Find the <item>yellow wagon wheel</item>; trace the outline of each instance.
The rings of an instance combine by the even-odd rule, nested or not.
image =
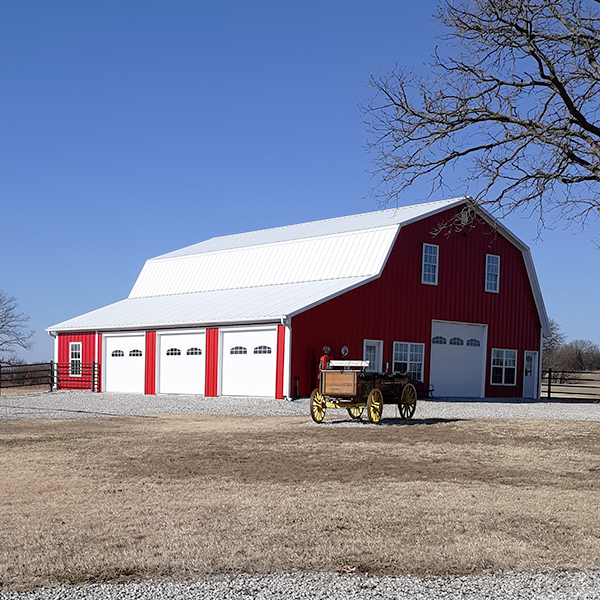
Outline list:
[[[383,397],[381,391],[378,389],[372,389],[368,396],[367,403],[367,413],[369,421],[373,423],[379,423],[381,419],[383,408]]]
[[[351,418],[356,420],[360,419],[362,415],[364,410],[364,406],[360,406],[358,407],[353,407],[347,408],[348,414],[349,414]]]
[[[321,423],[324,418],[326,409],[326,403],[325,399],[318,389],[316,389],[311,393],[310,400],[310,411],[312,419],[317,423]]]
[[[417,399],[417,392],[415,386],[409,383],[404,386],[402,392],[400,402],[398,406],[400,413],[402,419],[408,420],[412,418],[416,409]]]

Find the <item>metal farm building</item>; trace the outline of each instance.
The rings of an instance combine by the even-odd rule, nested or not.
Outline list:
[[[107,392],[249,396],[283,398],[309,395],[317,382],[317,362],[327,345],[333,358],[341,358],[342,348],[348,348],[348,358],[368,360],[372,371],[409,371],[426,392],[433,388],[436,397],[539,397],[542,335],[548,332],[548,321],[529,248],[485,212],[478,209],[477,218],[460,231],[432,236],[433,229],[461,213],[468,201],[455,199],[210,239],[147,261],[127,299],[50,327],[48,331],[55,336],[55,360],[66,367],[60,371],[60,387],[79,387],[84,367],[93,362],[99,370],[98,389]]]

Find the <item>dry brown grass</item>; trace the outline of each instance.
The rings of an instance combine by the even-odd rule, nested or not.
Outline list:
[[[440,574],[506,570],[600,568],[600,512],[597,505],[600,468],[600,423],[578,422],[478,420],[416,423],[412,425],[337,427],[330,423],[319,426],[302,417],[181,417],[56,420],[26,420],[0,423],[0,584],[12,588],[51,584],[153,577],[193,577],[208,573],[355,569],[359,572],[395,574]]]

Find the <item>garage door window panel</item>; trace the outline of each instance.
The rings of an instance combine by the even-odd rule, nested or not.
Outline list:
[[[517,350],[497,349],[492,349],[492,358],[491,381],[491,385],[501,385],[512,386],[516,385]]]
[[[195,348],[189,348],[186,353],[187,356],[202,355],[202,352],[200,348],[199,348],[193,347]]]
[[[232,348],[231,347],[230,354],[235,355],[243,355],[247,354],[247,348],[240,346],[236,346]]]
[[[272,353],[272,349],[268,346],[259,346],[254,348],[254,354],[270,354]]]
[[[462,338],[456,337],[454,337],[449,340],[449,345],[459,346],[463,346],[464,345],[464,341]]]
[[[180,356],[181,354],[181,350],[177,348],[170,348],[166,351],[166,355],[169,356]]]
[[[423,370],[424,344],[420,343],[394,342],[393,351],[393,371],[398,372],[407,373],[414,379],[418,381],[423,381]]]
[[[436,336],[432,338],[432,344],[436,344],[443,345],[447,344],[447,341],[445,337],[441,336]]]
[[[115,358],[124,357],[125,355],[125,353],[121,350],[114,350],[111,354],[112,357],[117,357]]]
[[[143,355],[142,351],[138,349],[134,349],[129,352],[129,356],[132,357],[142,357]]]

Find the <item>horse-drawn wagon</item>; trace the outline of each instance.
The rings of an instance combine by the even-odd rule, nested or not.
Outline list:
[[[369,364],[365,361],[339,360],[329,360],[320,362],[319,387],[312,392],[310,399],[310,410],[312,419],[318,423],[323,421],[327,408],[346,409],[352,419],[360,419],[365,409],[370,422],[377,423],[381,420],[384,404],[397,404],[402,419],[411,419],[415,412],[417,400],[417,392],[415,387],[407,373],[380,373],[365,371]],[[324,362],[325,368],[321,366]]]

